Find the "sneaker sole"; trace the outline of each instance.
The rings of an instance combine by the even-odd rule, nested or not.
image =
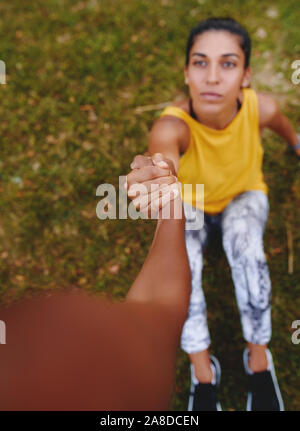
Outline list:
[[[212,355],[210,355],[210,359],[213,364],[214,364],[216,371],[216,383],[217,387],[219,387],[221,378],[221,369],[220,364],[216,357]],[[188,407],[188,411],[193,411],[192,409],[193,405],[194,397],[195,386],[192,379],[191,380],[190,393]],[[222,408],[220,402],[218,401],[216,405],[217,407],[217,411],[222,411]],[[192,363],[191,366],[192,368]]]
[[[270,366],[270,370],[272,378],[279,404],[280,410],[280,411],[284,411],[284,405],[283,401],[279,387],[275,371],[272,355],[269,349],[266,349],[266,352]],[[248,364],[249,350],[248,348],[245,348],[243,355],[243,361],[245,370],[248,375],[252,373],[252,372],[249,368]],[[252,393],[248,392],[246,408],[246,411],[252,411],[251,407],[252,401]]]

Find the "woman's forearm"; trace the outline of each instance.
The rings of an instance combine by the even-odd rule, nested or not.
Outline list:
[[[298,142],[298,138],[293,126],[290,121],[286,116],[281,113],[279,113],[269,126],[269,128],[284,138],[291,147],[295,146]]]

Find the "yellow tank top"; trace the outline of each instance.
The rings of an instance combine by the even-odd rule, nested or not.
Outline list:
[[[236,116],[226,128],[218,130],[205,126],[194,119],[181,108],[169,106],[164,109],[160,116],[171,115],[181,119],[190,127],[190,140],[189,147],[180,159],[178,178],[182,185],[182,200],[208,213],[213,214],[221,212],[235,196],[245,191],[252,190],[260,190],[268,195],[268,186],[264,181],[262,169],[263,151],[260,138],[257,94],[253,89],[243,88],[243,100],[242,105]],[[204,184],[204,199],[196,195],[196,184]],[[188,183],[193,186],[185,187]],[[200,186],[197,193],[201,193]]]

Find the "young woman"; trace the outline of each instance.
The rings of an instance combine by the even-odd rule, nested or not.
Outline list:
[[[283,410],[283,404],[275,373],[271,354],[267,346],[271,336],[271,323],[270,306],[271,284],[263,246],[263,234],[269,211],[268,188],[264,180],[262,170],[263,150],[260,139],[260,132],[266,127],[278,133],[300,156],[300,140],[288,119],[282,114],[272,96],[256,92],[250,88],[251,73],[250,62],[251,42],[247,31],[232,18],[209,18],[191,30],[186,49],[185,82],[189,88],[189,98],[166,108],[153,126],[149,138],[149,155],[157,153],[154,165],[152,160],[144,156],[137,156],[131,165],[132,170],[127,177],[127,187],[139,182],[147,186],[144,204],[128,189],[128,194],[139,209],[149,213],[151,205],[162,206],[158,193],[147,194],[151,184],[176,182],[176,175],[181,184],[204,184],[204,205],[197,199],[195,186],[192,192],[183,194],[185,214],[188,222],[195,215],[205,221],[199,229],[189,230],[186,225],[185,238],[192,278],[189,311],[181,336],[181,347],[189,356],[191,363],[191,395],[189,401],[189,410],[221,410],[217,395],[217,388],[220,381],[220,366],[216,358],[209,354],[210,338],[206,320],[206,307],[202,284],[203,251],[213,229],[220,229],[224,249],[231,269],[244,337],[248,345],[244,352],[244,365],[250,381],[247,404],[247,410]]]

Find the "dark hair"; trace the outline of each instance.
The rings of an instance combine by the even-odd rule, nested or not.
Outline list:
[[[196,37],[205,32],[214,30],[219,31],[227,31],[240,37],[240,46],[243,51],[245,55],[245,63],[244,68],[246,69],[249,65],[250,61],[251,47],[251,40],[248,32],[243,26],[233,19],[229,17],[212,17],[202,21],[195,27],[191,29],[186,48],[186,67],[189,63],[189,55],[196,38]]]

